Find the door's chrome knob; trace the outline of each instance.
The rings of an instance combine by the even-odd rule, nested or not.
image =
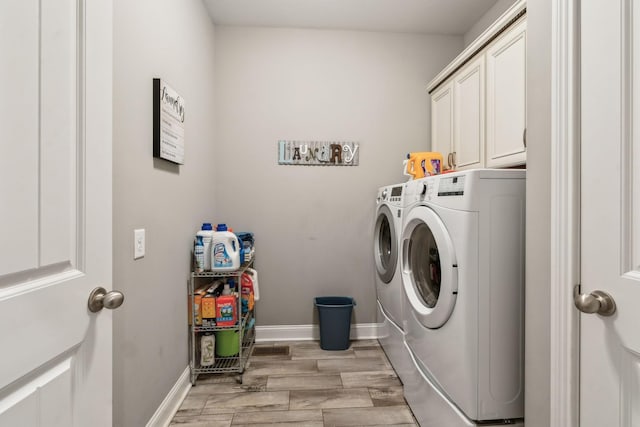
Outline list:
[[[592,313],[596,313],[605,316],[610,316],[614,314],[616,310],[616,305],[611,295],[599,290],[594,291],[588,294],[580,294],[579,285],[574,286],[574,304],[581,312],[589,314]]]
[[[109,309],[113,309],[117,308],[121,306],[124,300],[124,296],[121,292],[117,291],[111,291],[107,293],[105,288],[100,287],[96,287],[91,293],[89,297],[88,303],[88,307],[91,312],[97,312],[105,308]]]

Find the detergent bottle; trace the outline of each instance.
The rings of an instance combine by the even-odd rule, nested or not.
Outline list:
[[[413,178],[411,179],[419,179],[428,176],[440,174],[442,170],[443,159],[441,153],[437,152],[413,152],[407,154],[407,160],[403,162],[404,170],[404,174]]]
[[[195,243],[197,244],[199,236],[201,238],[203,246],[204,259],[203,268],[204,271],[211,271],[211,247],[212,237],[214,232],[211,223],[203,223],[201,229],[196,234],[196,238]]]
[[[245,271],[242,275],[240,280],[241,284],[241,303],[242,313],[253,310],[255,303],[254,285],[254,281],[252,275]]]
[[[239,242],[237,236],[233,233],[227,230],[226,224],[218,224],[215,231],[212,236],[211,245],[211,269],[214,271],[228,271],[237,270],[240,266],[240,261]]]
[[[204,271],[204,262],[205,256],[204,245],[203,241],[202,236],[197,236],[195,245],[194,250],[194,254],[196,263],[195,270],[196,273],[200,273]]]
[[[254,301],[258,301],[260,298],[259,290],[258,277],[258,271],[252,268],[248,268],[245,270],[245,274],[252,280],[252,288],[254,296]]]
[[[201,337],[201,356],[200,365],[203,367],[212,366],[215,362],[214,350],[215,348],[215,336],[211,333],[207,333]]]

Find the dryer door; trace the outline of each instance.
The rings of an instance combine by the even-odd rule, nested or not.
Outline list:
[[[389,283],[393,278],[398,260],[397,234],[394,225],[393,213],[386,204],[380,206],[377,212],[377,216],[374,234],[374,255],[377,273],[380,279],[385,283]]]
[[[425,206],[417,206],[409,211],[405,219],[402,237],[402,280],[404,289],[412,309],[422,324],[429,328],[439,328],[449,319],[456,301],[458,286],[457,260],[451,238],[442,221],[433,210]]]

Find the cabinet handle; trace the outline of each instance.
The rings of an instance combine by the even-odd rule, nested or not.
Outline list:
[[[452,165],[453,169],[455,169],[457,164],[456,159],[456,153],[455,151],[451,153],[452,155]]]
[[[527,147],[527,141],[526,134],[527,136],[527,131],[526,126],[523,131],[523,143],[525,150]]]
[[[448,154],[447,160],[448,162],[448,167],[449,169],[453,169],[452,154],[451,152],[449,153]]]

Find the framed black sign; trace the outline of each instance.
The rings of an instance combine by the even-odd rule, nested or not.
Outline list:
[[[185,116],[184,99],[164,81],[160,79],[154,78],[153,81],[153,156],[159,158],[178,164],[184,164],[184,124]]]

